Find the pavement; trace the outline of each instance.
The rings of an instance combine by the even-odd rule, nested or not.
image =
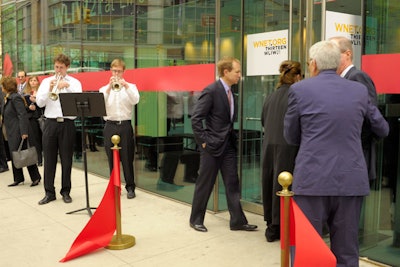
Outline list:
[[[125,189],[122,190],[121,203],[121,231],[123,235],[129,235],[135,238],[136,244],[131,248],[116,250],[102,248],[90,253],[63,263],[59,262],[67,253],[75,239],[90,219],[87,207],[97,207],[103,196],[109,180],[104,177],[88,174],[89,206],[86,201],[85,178],[84,172],[79,169],[72,169],[72,203],[68,204],[64,203],[60,194],[56,194],[58,199],[45,205],[38,205],[38,201],[44,197],[43,181],[37,187],[30,187],[31,182],[25,167],[25,184],[14,187],[8,187],[13,181],[11,170],[0,174],[0,238],[2,245],[0,256],[0,266],[14,267],[27,266],[40,267],[67,266],[100,267],[104,266],[123,267],[131,266],[140,267],[162,266],[173,267],[200,267],[273,266],[280,266],[280,242],[267,243],[264,236],[265,224],[261,215],[245,212],[249,223],[258,225],[258,230],[253,232],[233,231],[229,230],[229,212],[216,213],[208,212],[205,219],[205,224],[208,229],[207,233],[198,232],[189,227],[190,205],[178,202],[142,190],[138,188],[134,199],[127,199]],[[60,166],[58,166],[55,180],[56,192],[60,191]],[[360,267],[385,266],[360,259]],[[82,212],[66,213],[84,208]],[[43,173],[43,167],[39,167],[40,172]]]

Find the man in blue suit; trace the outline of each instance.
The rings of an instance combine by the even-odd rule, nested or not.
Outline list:
[[[196,182],[192,205],[192,209],[190,219],[190,226],[197,231],[206,232],[208,231],[204,224],[204,219],[208,201],[215,183],[218,171],[221,171],[222,176],[226,191],[227,204],[230,214],[230,229],[250,231],[255,230],[258,226],[249,224],[243,212],[240,202],[240,192],[239,181],[237,171],[237,154],[236,137],[234,129],[234,123],[236,114],[233,95],[231,91],[231,86],[238,83],[241,77],[241,69],[240,62],[236,59],[232,57],[225,57],[217,63],[218,74],[221,79],[207,86],[202,92],[194,108],[191,120],[195,139],[200,149],[200,160],[199,175]]]
[[[299,150],[295,163],[294,176],[292,188],[295,194],[294,199],[320,235],[325,223],[329,226],[331,249],[337,259],[337,267],[354,267],[359,265],[358,228],[363,197],[369,194],[369,181],[366,163],[364,159],[360,136],[364,120],[368,121],[372,132],[379,137],[384,137],[388,135],[389,129],[388,124],[382,116],[376,106],[371,103],[367,88],[361,83],[341,78],[336,72],[340,62],[340,49],[333,41],[322,41],[313,45],[310,49],[309,71],[312,77],[292,85],[289,91],[288,100],[288,109],[285,116],[284,127],[284,136],[289,144],[299,144]]]

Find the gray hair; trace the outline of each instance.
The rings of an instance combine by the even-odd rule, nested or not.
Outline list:
[[[341,54],[339,47],[333,42],[331,41],[321,41],[316,43],[310,48],[309,53],[310,59],[315,60],[317,67],[319,71],[330,69],[332,69],[336,70],[340,64]]]

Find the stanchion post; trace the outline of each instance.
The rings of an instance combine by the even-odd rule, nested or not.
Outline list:
[[[119,186],[114,184],[115,209],[116,223],[116,233],[109,244],[106,248],[113,250],[120,250],[124,249],[129,248],[135,245],[135,237],[130,235],[126,235],[122,234],[121,225],[121,217],[120,194],[120,190]],[[114,134],[111,139],[111,140],[114,145],[111,149],[113,150],[113,170],[114,174],[113,179],[116,175],[120,180],[120,170],[119,165],[120,167],[119,156],[119,149],[122,149],[118,145],[120,141],[120,136]],[[117,182],[120,184],[120,181]],[[115,173],[116,171],[119,173]]]
[[[281,247],[281,267],[289,267],[290,262],[289,258],[290,246],[290,222],[289,218],[290,214],[290,198],[295,194],[287,188],[292,184],[293,178],[291,173],[284,171],[279,174],[278,179],[279,184],[283,187],[282,191],[278,191],[276,194],[281,197],[281,201],[283,201],[283,214],[280,215],[285,219],[280,223],[282,224],[281,229],[282,229],[281,236],[281,241],[283,244]]]

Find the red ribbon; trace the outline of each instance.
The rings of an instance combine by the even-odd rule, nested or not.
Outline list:
[[[111,241],[116,228],[116,223],[115,210],[116,206],[114,201],[115,197],[115,186],[119,186],[119,192],[121,192],[120,184],[121,184],[120,178],[119,155],[119,149],[114,149],[114,166],[106,191],[100,204],[87,224],[75,240],[70,249],[64,258],[59,261],[64,262],[89,253],[100,248],[106,247]]]

